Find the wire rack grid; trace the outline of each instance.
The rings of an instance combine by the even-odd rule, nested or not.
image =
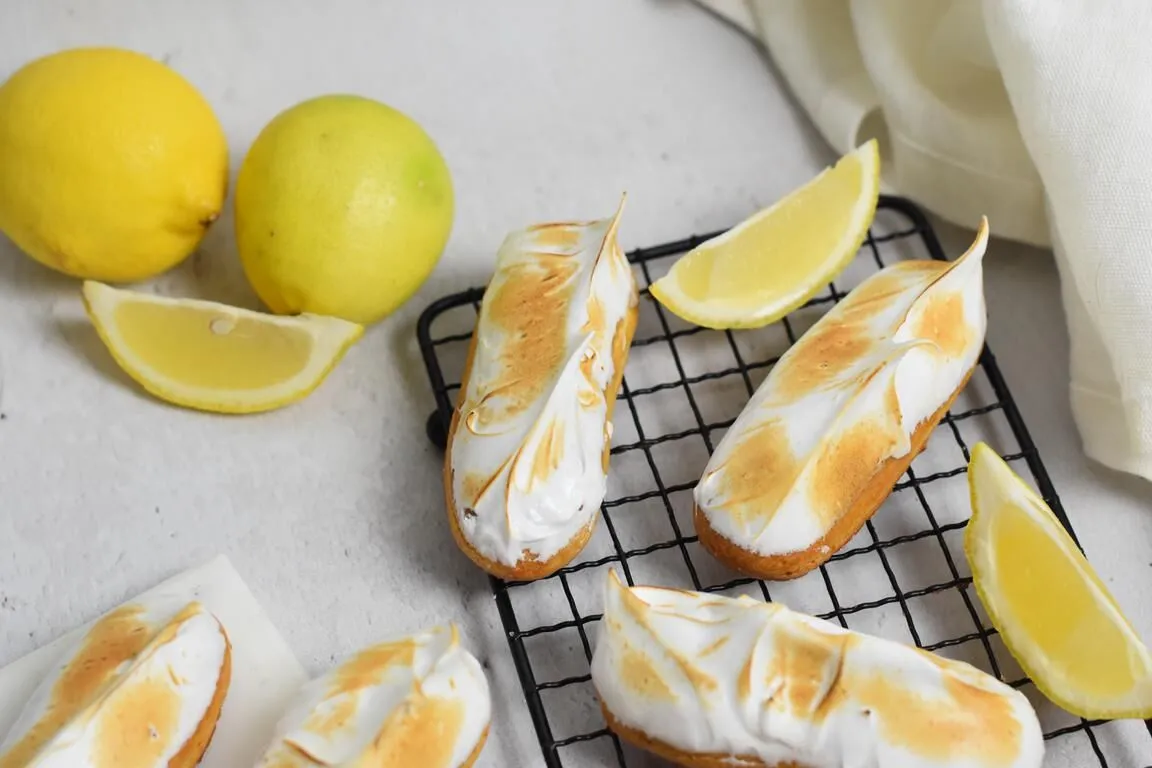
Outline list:
[[[490,582],[546,766],[616,765],[631,768],[652,763],[605,728],[590,681],[589,669],[601,607],[601,587],[608,568],[617,568],[629,584],[659,584],[730,595],[747,594],[774,600],[849,628],[899,640],[972,664],[1023,690],[1035,706],[1045,732],[1049,766],[1135,768],[1152,760],[1152,721],[1089,721],[1069,715],[1043,698],[1010,657],[976,597],[961,544],[969,513],[965,475],[970,446],[978,439],[990,443],[1039,492],[1075,538],[1044,464],[990,350],[985,347],[976,373],[875,517],[823,567],[793,582],[763,582],[726,569],[699,546],[691,524],[691,492],[708,456],[778,357],[821,315],[867,275],[901,258],[946,258],[923,212],[905,199],[883,196],[870,232],[856,259],[823,293],[769,328],[738,332],[710,330],[684,323],[651,298],[646,288],[681,255],[718,232],[628,253],[641,285],[641,314],[617,404],[608,491],[595,535],[578,559],[551,577],[535,582]],[[435,301],[419,318],[417,334],[437,406],[428,421],[428,438],[443,450],[469,341],[485,289],[479,287]]]

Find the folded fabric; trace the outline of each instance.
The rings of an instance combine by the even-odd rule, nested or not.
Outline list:
[[[873,137],[881,143],[885,185],[954,224],[974,229],[986,213],[996,236],[1053,249],[1060,274],[1071,345],[1070,402],[1087,454],[1107,466],[1152,479],[1152,172],[1152,3],[1142,0],[840,0],[698,0],[759,40],[820,132],[839,154]]]

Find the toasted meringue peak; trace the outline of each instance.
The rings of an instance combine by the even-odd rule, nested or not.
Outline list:
[[[175,759],[179,756],[189,760],[188,749],[204,750],[230,682],[230,647],[224,628],[202,605],[155,598],[121,606],[102,617],[63,652],[52,674],[46,677],[0,745],[0,768],[149,768],[184,764]],[[199,759],[196,753],[187,764]]]
[[[883,462],[909,455],[912,435],[950,400],[976,364],[984,342],[986,319],[981,268],[989,231],[984,221],[974,243],[964,255],[951,263],[932,260],[905,261],[889,266],[864,281],[806,332],[779,360],[714,451],[694,492],[696,508],[715,532],[745,550],[766,557],[803,551],[819,543],[852,506]]]
[[[479,662],[461,646],[455,625],[446,625],[363,649],[323,676],[306,683],[277,726],[275,738],[258,764],[258,768],[407,768],[458,768],[471,765],[485,740],[492,708],[487,681]]]
[[[826,768],[1039,768],[1043,757],[1043,737],[1034,712],[1024,695],[974,667],[891,641],[851,631],[773,603],[653,587],[625,587],[613,571],[606,587],[604,614],[592,664],[592,678],[610,723],[627,736],[638,734],[667,754],[703,756],[749,766],[801,765]]]
[[[499,250],[495,275],[487,288],[479,316],[469,371],[448,452],[450,507],[462,536],[482,558],[511,568],[525,560],[545,562],[557,554],[593,521],[604,495],[610,409],[605,392],[625,358],[630,336],[625,330],[638,302],[634,277],[616,238],[620,210],[613,217],[597,221],[541,224],[510,234]]]

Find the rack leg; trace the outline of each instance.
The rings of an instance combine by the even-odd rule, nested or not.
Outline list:
[[[445,450],[447,445],[447,433],[440,414],[438,410],[432,412],[427,419],[425,427],[427,436],[431,443],[441,450]]]

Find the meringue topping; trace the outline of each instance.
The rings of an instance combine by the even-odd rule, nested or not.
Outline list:
[[[592,680],[610,720],[675,750],[693,755],[768,765],[792,764],[829,768],[1039,768],[1043,757],[1043,736],[1034,712],[1024,695],[971,666],[894,642],[854,632],[773,603],[654,587],[626,588],[612,571],[606,589],[604,615],[592,664]]]
[[[306,684],[277,726],[275,739],[258,764],[258,768],[402,768],[419,765],[423,768],[456,768],[469,764],[485,738],[490,720],[490,697],[486,678],[477,660],[460,645],[456,626],[448,625],[364,649],[328,673]]]
[[[624,359],[629,338],[624,329],[637,301],[634,277],[616,238],[619,210],[612,218],[589,222],[541,224],[510,234],[499,249],[495,274],[486,291],[478,319],[472,363],[459,408],[460,420],[449,448],[451,503],[462,534],[476,551],[493,562],[513,566],[525,560],[547,561],[565,547],[596,515],[606,489],[609,406],[604,392]]]
[[[0,768],[149,768],[165,766],[184,749],[214,705],[218,708],[230,680],[230,652],[225,632],[217,620],[198,603],[179,604],[158,598],[122,606],[96,621],[82,637],[63,653],[55,673],[45,679],[0,745]]]
[[[717,534],[762,557],[804,551],[818,543],[847,512],[885,460],[907,456],[915,430],[947,402],[977,362],[984,340],[986,322],[981,265],[989,234],[985,220],[968,252],[953,262],[921,260],[896,263],[869,277],[817,322],[781,357],[714,451],[694,492],[697,508]]]

